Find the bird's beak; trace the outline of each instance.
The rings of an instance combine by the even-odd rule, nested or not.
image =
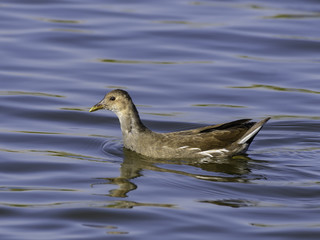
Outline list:
[[[94,105],[94,106],[90,108],[89,112],[93,112],[98,110],[103,109],[103,105],[102,102],[100,102]]]

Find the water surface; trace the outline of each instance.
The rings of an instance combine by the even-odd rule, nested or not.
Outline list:
[[[1,239],[175,239],[318,239],[320,234],[320,163],[319,158],[320,98],[319,65],[320,35],[319,29],[320,6],[318,1],[159,1],[57,1],[26,1],[17,0],[0,2],[0,120],[0,233]],[[162,132],[185,129],[244,118],[262,119],[269,116],[273,117],[259,134],[246,155],[202,164],[193,160],[161,160],[149,159],[123,149],[118,120],[113,113],[101,111],[89,114],[88,109],[100,100],[106,92],[115,88],[121,88],[129,91],[137,106],[145,124],[153,130]]]

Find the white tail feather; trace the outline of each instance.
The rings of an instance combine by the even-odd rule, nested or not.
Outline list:
[[[261,126],[257,128],[247,135],[238,141],[238,144],[243,144],[245,143],[250,139],[258,132],[259,132],[262,127],[263,126]]]

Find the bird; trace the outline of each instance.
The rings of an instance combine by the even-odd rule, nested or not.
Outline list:
[[[236,155],[244,154],[255,137],[265,124],[270,118],[270,116],[258,122],[251,122],[251,119],[242,119],[220,124],[207,126],[188,130],[161,133],[153,131],[146,127],[141,120],[136,107],[127,91],[120,89],[116,89],[107,93],[102,100],[90,108],[89,112],[93,112],[102,109],[109,110],[115,113],[119,119],[123,140],[124,147],[130,150],[150,158],[174,159],[199,158],[232,157]]]

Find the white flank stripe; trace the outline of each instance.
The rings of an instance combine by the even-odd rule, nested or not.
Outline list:
[[[199,148],[190,148],[187,150],[202,150]]]
[[[221,149],[211,150],[210,150],[199,152],[199,154],[206,156],[208,156],[213,157],[212,153],[213,154],[215,153],[219,154],[226,153],[230,151],[224,148]]]
[[[177,148],[179,149],[184,149],[190,147],[188,146],[183,146],[181,147]]]
[[[183,147],[179,147],[178,149],[182,149],[183,151],[183,149],[193,151],[197,150],[198,151],[202,150],[199,148],[191,148],[188,146],[181,146]]]

